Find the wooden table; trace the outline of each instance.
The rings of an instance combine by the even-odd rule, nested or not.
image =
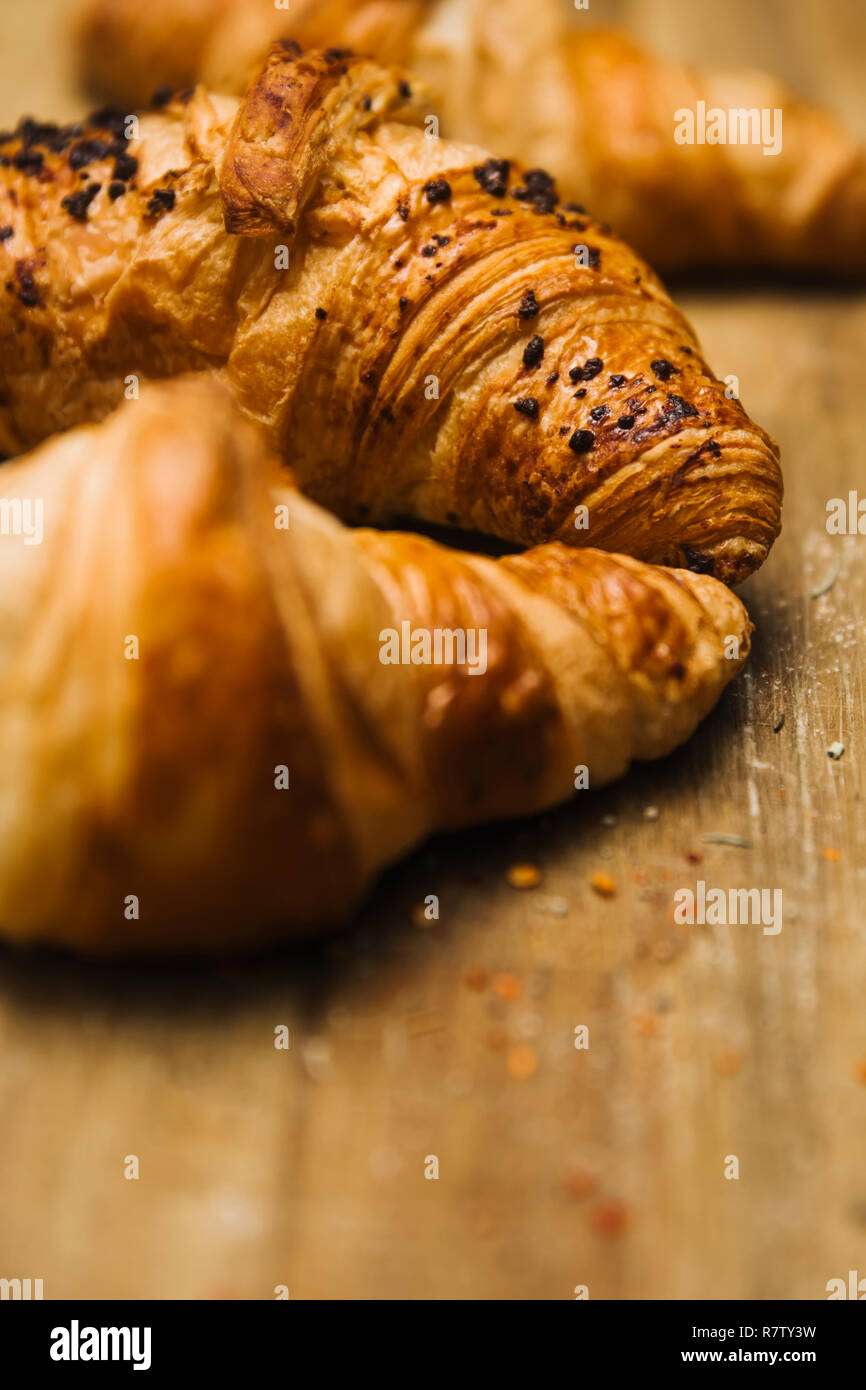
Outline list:
[[[791,287],[693,290],[680,296],[719,375],[738,374],[747,409],[781,441],[788,485],[784,532],[767,565],[743,590],[758,631],[747,672],[684,751],[550,816],[438,842],[389,874],[351,932],[300,951],[249,965],[100,967],[49,956],[0,952],[0,1277],[43,1277],[46,1297],[272,1298],[281,1284],[296,1298],[570,1298],[584,1284],[593,1298],[824,1298],[827,1279],[866,1269],[866,1098],[864,760],[865,538],[827,535],[826,501],[866,484],[863,462],[865,301],[853,292]],[[622,17],[670,54],[771,64],[813,96],[831,101],[866,136],[861,88],[865,14],[856,1],[712,5],[683,0],[612,6],[593,0],[594,18]],[[0,121],[20,114],[69,115],[80,107],[53,31],[60,4],[31,0],[0,15]],[[782,889],[784,929],[675,927],[672,894],[702,878],[712,886]],[[507,866],[526,859],[544,870],[540,887],[518,892],[505,881]],[[412,910],[430,892],[441,898],[440,921],[419,927]],[[617,896],[602,900],[587,882],[600,869],[617,880]],[[139,1156],[140,1180],[124,1179],[125,1157]],[[275,1027],[290,1027],[291,1049],[274,1048]],[[716,833],[742,837],[748,848],[705,841]],[[589,1026],[589,1050],[574,1049],[574,1029]],[[725,1179],[726,1156],[739,1157],[739,1180]],[[424,1178],[431,1154],[439,1159],[438,1181]]]

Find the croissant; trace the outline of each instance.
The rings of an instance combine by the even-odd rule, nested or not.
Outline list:
[[[200,376],[149,387],[102,424],[73,430],[5,468],[0,549],[0,762],[0,932],[16,942],[47,942],[88,952],[220,951],[313,931],[349,914],[381,868],[433,831],[537,811],[571,795],[579,767],[592,788],[621,775],[631,760],[661,756],[686,739],[745,661],[751,628],[741,603],[712,577],[649,567],[631,559],[553,544],[499,561],[450,550],[420,536],[348,530],[281,480],[260,432],[241,420],[227,392]]]
[[[407,62],[433,85],[448,132],[561,172],[564,194],[590,206],[663,272],[713,266],[801,268],[813,274],[866,272],[866,157],[862,148],[830,114],[801,100],[769,74],[746,70],[694,70],[649,54],[622,33],[586,28],[561,0],[310,0],[292,0],[291,10],[230,0],[86,0],[80,30],[82,64],[89,83],[117,101],[144,100],[159,82],[185,87],[199,78],[218,90],[241,91],[272,39],[288,34],[307,45],[346,43],[389,61]],[[727,123],[733,110],[738,127],[749,111],[766,112],[767,129],[752,143],[733,143]],[[676,143],[690,132],[682,113],[693,113],[694,143]],[[718,110],[725,114],[725,126],[714,125]]]
[[[781,485],[777,448],[703,363],[694,333],[651,271],[606,229],[561,201],[551,177],[424,134],[425,96],[398,71],[333,50],[304,58],[289,44],[277,46],[243,101],[197,92],[142,116],[136,143],[124,139],[125,119],[103,112],[87,125],[61,129],[26,121],[0,144],[0,270],[6,269],[6,294],[0,293],[0,450],[13,455],[58,430],[106,416],[142,380],[197,370],[217,370],[294,470],[303,490],[347,520],[385,524],[407,518],[481,531],[522,546],[553,540],[626,552],[646,561],[691,567],[735,584],[761,563],[780,528]]]

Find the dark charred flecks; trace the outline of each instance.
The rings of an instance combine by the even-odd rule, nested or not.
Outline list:
[[[153,217],[157,217],[174,208],[176,197],[174,190],[164,189],[156,189],[150,199],[147,206],[147,213]]]
[[[539,403],[537,399],[530,397],[519,399],[514,402],[514,407],[517,412],[532,419],[537,419],[539,412]]]
[[[15,168],[27,174],[37,173],[44,165],[44,156],[41,151],[25,147],[16,152],[12,159],[12,163]]]
[[[0,242],[4,242],[12,237],[14,233],[14,228],[10,225],[0,227]]]
[[[116,107],[103,107],[90,114],[87,118],[87,124],[96,128],[108,130],[116,141],[125,140],[128,115]],[[77,134],[83,133],[78,129]]]
[[[106,158],[111,150],[111,143],[95,137],[84,140],[73,146],[69,155],[69,163],[71,168],[75,170],[81,169],[93,162]]]
[[[542,337],[536,335],[531,338],[527,344],[523,354],[523,364],[526,369],[535,369],[543,360],[545,347],[544,341]]]
[[[317,307],[315,311],[315,316],[317,320],[323,321],[327,319],[328,315],[326,310],[321,307]]]
[[[83,127],[76,123],[62,128],[53,123],[40,123],[28,117],[19,122],[15,132],[0,134],[0,146],[16,139],[20,140],[21,147],[11,159],[5,155],[0,155],[0,163],[5,167],[13,166],[28,176],[40,174],[44,166],[44,155],[40,146],[52,153],[62,153],[72,141],[83,135]]]
[[[626,382],[626,376],[622,374],[614,374],[609,377],[609,383],[612,388],[621,388]]]
[[[423,192],[427,198],[429,203],[434,204],[448,202],[452,197],[452,192],[451,185],[444,179],[430,180],[424,186]]]
[[[128,182],[137,174],[139,166],[138,161],[135,157],[125,152],[116,155],[113,172],[115,180],[124,182]]]
[[[548,377],[545,383],[547,387],[551,387],[558,381],[559,377],[559,372],[552,372]]]
[[[707,574],[712,575],[714,571],[714,559],[688,546],[683,546],[683,552],[686,568],[690,571],[697,574]]]
[[[618,427],[624,430],[629,430],[634,427],[636,416],[629,414],[620,417],[617,422]]]
[[[19,138],[24,148],[28,149],[40,145],[55,153],[61,153],[73,139],[79,137],[83,132],[82,126],[76,123],[65,127],[60,127],[53,123],[42,123],[25,117],[20,123],[13,134],[4,134],[0,139],[0,144],[4,144],[15,138]]]
[[[450,244],[451,240],[451,236],[437,234],[433,234],[432,240],[441,248]]]
[[[437,253],[437,247],[431,243],[422,248],[420,253],[423,257],[430,258],[434,257]]]
[[[570,370],[569,375],[572,382],[576,383],[580,381],[590,381],[600,373],[603,369],[603,362],[598,358],[589,358],[582,367],[575,367]]]
[[[401,296],[399,302],[399,308],[401,313],[403,313],[407,307],[409,303],[408,297]]]
[[[17,294],[19,301],[26,307],[36,307],[40,302],[39,291],[31,274],[20,269],[17,273],[19,288]]]
[[[590,268],[599,270],[601,262],[601,252],[599,248],[588,246],[584,243],[578,243],[572,246],[572,252],[574,253],[586,251],[588,258]]]
[[[60,127],[52,123],[40,123],[28,118],[22,121],[14,134],[0,138],[0,145],[14,138],[20,139],[21,147],[9,163],[27,174],[38,173],[44,166],[43,148],[51,153],[60,154],[69,149],[68,162],[72,171],[79,172],[94,162],[111,157],[114,161],[114,181],[127,183],[138,171],[138,160],[129,154],[125,135],[126,115],[112,108],[104,108],[93,113],[87,120],[90,125],[99,127],[111,138],[104,138],[103,134],[84,137],[84,126],[78,123]],[[88,177],[82,173],[82,182]]]
[[[668,394],[665,398],[665,406],[664,415],[669,419],[678,419],[690,417],[697,417],[699,413],[697,409],[678,395]]]
[[[540,307],[537,302],[534,291],[530,289],[523,298],[518,309],[518,314],[521,319],[530,320],[536,317],[540,311]]]
[[[160,108],[166,106],[171,101],[173,94],[173,88],[168,84],[162,84],[153,91],[150,103],[152,107]]]
[[[537,213],[549,213],[554,210],[559,200],[554,180],[544,169],[533,169],[526,172],[523,186],[514,190],[512,196],[521,201],[530,202]]]
[[[484,165],[476,166],[473,170],[473,174],[483,191],[493,197],[500,198],[506,196],[508,179],[510,171],[510,164],[509,160],[490,158]]]
[[[652,361],[650,365],[653,372],[660,381],[665,382],[670,379],[671,375],[675,373],[679,374],[679,370],[671,362],[666,359],[658,359]]]
[[[88,208],[101,189],[101,183],[91,183],[88,187],[79,189],[62,199],[61,206],[77,221],[86,222],[88,217]]]
[[[412,96],[411,84],[407,80],[402,80],[399,85],[399,91],[400,97],[404,100],[410,100]]]
[[[114,201],[123,196],[127,191],[126,184],[120,181],[114,181],[109,184],[108,191],[109,198]]]
[[[361,105],[364,110],[369,112],[372,108],[372,98],[368,95],[364,95],[361,102]]]
[[[410,211],[408,204],[403,199],[397,202],[397,213],[404,222],[408,220]]]
[[[594,423],[599,423],[605,419],[610,412],[608,406],[604,405],[600,405],[590,410],[590,417]]]
[[[576,454],[581,454],[587,452],[592,449],[595,443],[595,436],[591,431],[585,430],[579,430],[573,433],[569,441],[569,447]]]
[[[573,398],[579,400],[585,398],[587,394],[586,388],[582,388],[574,393]]]
[[[16,153],[11,162],[14,167],[29,176],[40,174],[44,167],[44,156],[41,151],[35,150],[21,149]]]

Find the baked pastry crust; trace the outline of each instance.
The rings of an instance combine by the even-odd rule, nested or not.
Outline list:
[[[124,119],[107,113],[72,133],[26,123],[0,145],[0,262],[8,287],[0,297],[0,450],[12,454],[72,425],[105,417],[138,382],[196,369],[217,371],[295,471],[304,491],[346,519],[385,525],[405,517],[485,532],[520,546],[555,540],[625,552],[650,562],[693,567],[735,584],[762,562],[779,530],[782,487],[777,448],[705,365],[694,333],[653,272],[605,227],[562,201],[550,176],[490,159],[484,151],[426,136],[427,96],[400,71],[335,51],[306,55],[278,44],[242,101],[197,92],[142,115],[136,145],[123,140]]]
[[[80,52],[85,75],[96,89],[121,102],[144,101],[159,82],[185,87],[200,79],[213,89],[241,92],[274,38],[289,36],[308,46],[349,45],[387,61],[404,62],[432,85],[446,133],[559,172],[564,196],[575,198],[611,224],[659,270],[772,267],[829,276],[866,273],[866,157],[859,142],[829,113],[800,99],[770,74],[746,69],[693,69],[654,55],[620,32],[587,28],[587,16],[572,16],[563,0],[292,0],[291,12],[236,0],[85,0],[80,28]],[[768,158],[759,144],[675,143],[675,112],[697,109],[700,101],[707,109],[782,112],[781,149]]]
[[[648,567],[629,558],[553,545],[497,561],[447,549],[419,536],[349,530],[285,483],[259,432],[243,421],[229,395],[201,377],[149,387],[103,424],[71,431],[4,469],[4,496],[45,502],[42,545],[7,535],[0,543],[0,762],[0,932],[12,941],[49,943],[90,953],[233,951],[326,927],[350,914],[378,872],[429,833],[550,807],[572,794],[576,766],[586,765],[591,789],[621,775],[632,759],[660,757],[687,738],[746,660],[751,627],[742,604],[710,577]],[[383,633],[409,630],[485,632],[485,665],[382,663]]]

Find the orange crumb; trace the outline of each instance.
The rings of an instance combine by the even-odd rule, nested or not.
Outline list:
[[[591,886],[600,896],[611,897],[615,895],[617,891],[617,885],[615,880],[611,876],[604,872],[599,871],[592,875],[589,881]]]
[[[480,967],[472,967],[467,970],[464,975],[464,983],[468,988],[478,992],[483,991],[487,984],[488,978],[487,971]]]
[[[855,1074],[857,1078],[862,1084],[866,1085],[866,1057],[860,1059],[856,1067]]]
[[[742,1055],[732,1048],[716,1055],[713,1060],[713,1064],[718,1074],[723,1077],[729,1077],[734,1075],[739,1071],[742,1064]]]
[[[541,870],[535,865],[528,863],[515,863],[508,868],[506,875],[508,883],[513,887],[519,889],[527,889],[535,887],[540,883],[542,877]]]
[[[495,993],[501,998],[509,1002],[515,1001],[521,997],[523,990],[522,982],[513,974],[503,973],[495,976],[492,987]]]
[[[533,1048],[526,1044],[515,1044],[509,1051],[507,1059],[507,1068],[510,1076],[518,1080],[526,1080],[532,1077],[537,1068],[537,1056]]]
[[[580,1199],[589,1195],[595,1188],[597,1181],[596,1175],[584,1169],[574,1169],[567,1172],[563,1179],[563,1187],[567,1195],[576,1199]]]
[[[822,851],[823,857],[830,862],[839,862],[841,858],[841,855],[839,850],[832,847],[825,847]]]
[[[648,1037],[655,1036],[658,1030],[658,1016],[650,1011],[640,1011],[633,1016],[633,1021],[638,1032],[643,1036]]]
[[[607,1199],[595,1203],[591,1210],[589,1218],[591,1225],[596,1232],[610,1238],[616,1238],[625,1234],[630,1228],[632,1224],[632,1214],[627,1204],[617,1199]]]

